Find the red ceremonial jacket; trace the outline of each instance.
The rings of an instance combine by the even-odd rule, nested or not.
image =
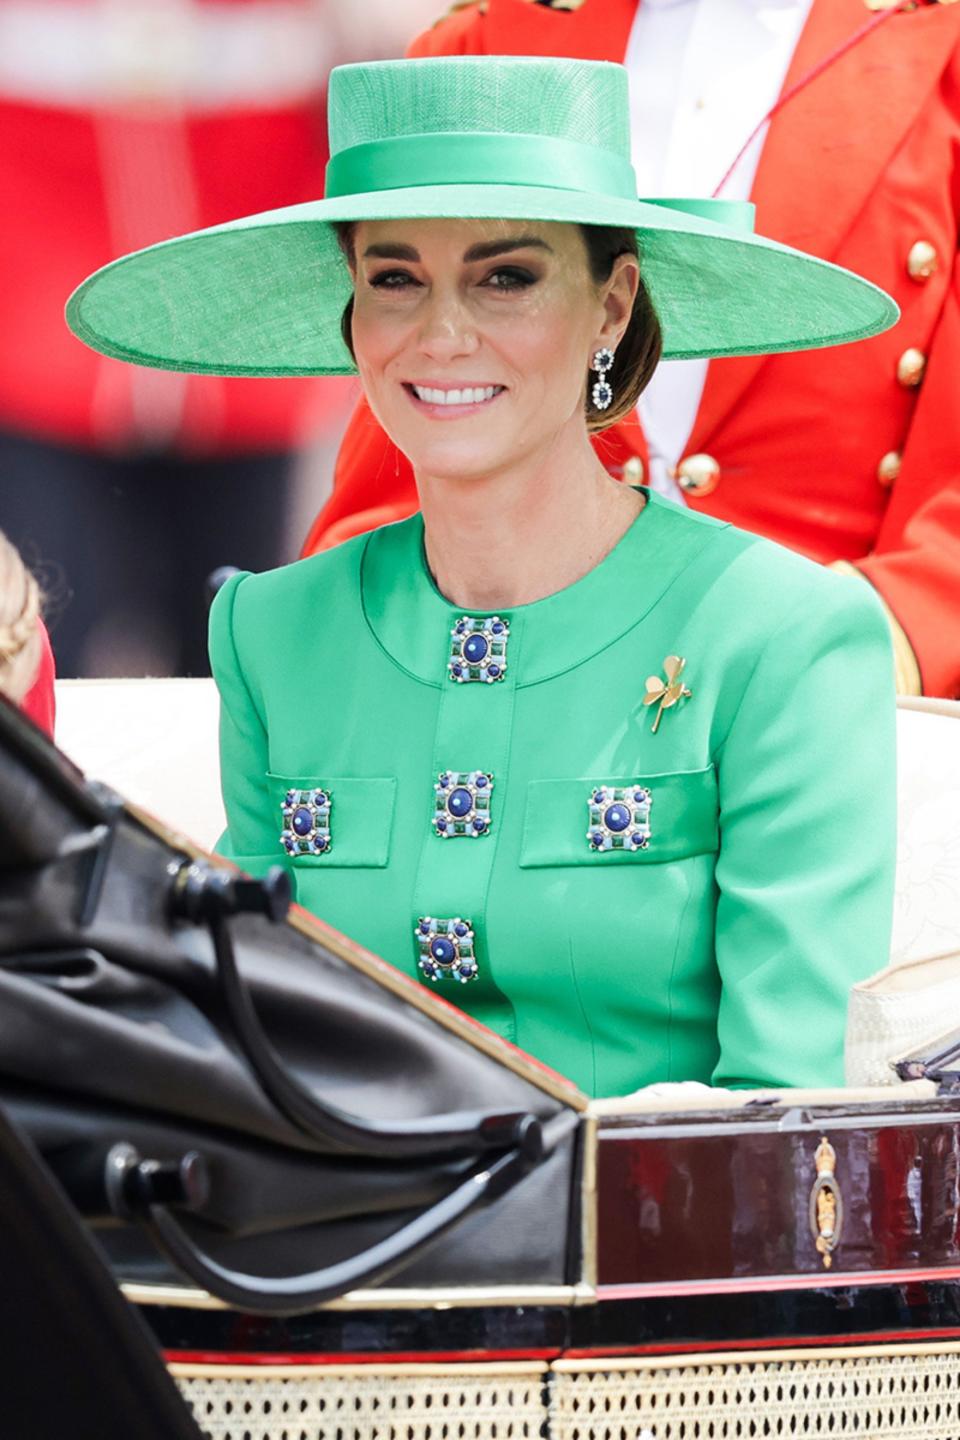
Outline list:
[[[929,694],[960,695],[960,313],[960,266],[956,263],[960,198],[960,7],[929,3],[888,20],[830,67],[784,107],[770,125],[754,186],[758,231],[860,272],[894,295],[902,310],[901,322],[884,336],[830,350],[713,361],[685,456],[712,456],[715,484],[686,492],[691,506],[773,538],[824,563],[852,562],[878,590],[892,616],[899,657]],[[489,53],[546,54],[623,62],[637,0],[587,0],[571,11],[525,0],[482,0],[459,8],[413,44],[411,54]],[[412,473],[362,405],[353,418],[339,457],[333,495],[309,533],[305,554],[416,509]],[[791,86],[870,18],[862,0],[815,0],[784,85]],[[647,453],[638,422],[616,426],[597,439],[598,450],[614,474],[633,456],[626,475],[639,477]]]

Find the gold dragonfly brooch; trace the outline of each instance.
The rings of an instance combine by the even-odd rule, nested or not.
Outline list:
[[[656,733],[662,716],[665,710],[677,704],[681,699],[690,697],[693,692],[680,680],[686,664],[685,658],[674,655],[668,655],[662,664],[666,680],[654,675],[648,677],[645,683],[646,693],[643,704],[648,707],[657,703],[658,707],[652,728],[652,733]]]

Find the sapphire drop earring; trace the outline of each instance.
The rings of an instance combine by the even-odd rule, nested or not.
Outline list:
[[[592,387],[591,395],[594,407],[598,410],[606,410],[612,402],[614,397],[612,388],[606,377],[614,362],[614,354],[608,347],[602,347],[596,351],[593,357],[591,367],[597,374],[597,378]]]

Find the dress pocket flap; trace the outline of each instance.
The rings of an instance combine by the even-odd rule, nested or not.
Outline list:
[[[267,779],[275,806],[278,856],[286,855],[294,867],[329,867],[384,868],[388,863],[398,781],[394,777],[374,778],[340,777],[329,775],[292,776],[269,773]]]
[[[627,777],[543,780],[528,783],[520,861],[521,868],[628,863],[662,863],[717,851],[719,843],[717,778],[713,766],[702,770]],[[591,834],[604,838],[605,849],[591,842]],[[604,822],[604,815],[613,822],[609,828]]]

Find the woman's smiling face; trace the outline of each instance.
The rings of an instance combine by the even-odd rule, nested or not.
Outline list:
[[[590,359],[599,345],[614,345],[628,318],[637,269],[634,257],[616,262],[610,281],[598,286],[591,278],[583,235],[574,224],[493,220],[432,219],[357,223],[351,235],[355,280],[352,337],[359,372],[372,409],[394,442],[420,472],[438,477],[487,475],[548,452],[566,432],[582,438],[585,431],[584,395]],[[610,288],[624,292],[609,303]],[[626,301],[625,319],[616,323]]]

